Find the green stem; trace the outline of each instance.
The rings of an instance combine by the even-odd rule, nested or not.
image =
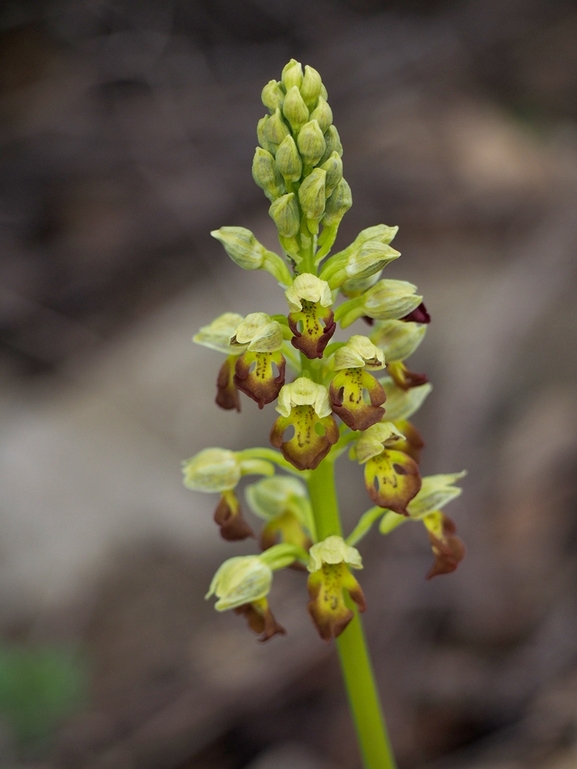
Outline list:
[[[354,612],[354,617],[344,631],[337,639],[339,657],[363,759],[365,769],[395,769],[396,766],[382,712],[369,654],[360,618],[356,609],[350,602]]]
[[[354,612],[354,617],[346,628],[337,639],[338,652],[365,769],[395,769],[395,762],[390,746],[367,646],[364,637],[361,621],[353,604],[349,601],[350,606]],[[334,462],[325,459],[315,470],[311,471],[308,481],[308,485],[319,541],[329,536],[342,534],[334,477]]]

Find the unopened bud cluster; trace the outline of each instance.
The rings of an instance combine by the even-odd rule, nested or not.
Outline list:
[[[381,278],[382,271],[401,254],[391,245],[398,228],[380,224],[363,229],[350,245],[329,257],[341,219],[352,203],[350,188],[343,177],[342,148],[321,76],[314,68],[290,60],[278,81],[272,80],[264,87],[261,98],[269,113],[258,122],[253,177],[270,201],[269,212],[277,227],[282,256],[264,247],[248,228],[226,226],[212,233],[235,263],[243,269],[269,271],[285,293],[286,313],[272,316],[258,310],[245,316],[228,311],[200,329],[193,340],[226,356],[218,374],[216,402],[224,409],[241,411],[240,393],[255,401],[259,408],[276,401],[277,416],[270,431],[270,447],[236,451],[208,448],[184,463],[184,483],[189,489],[220,494],[214,517],[224,538],[231,541],[258,535],[261,554],[229,558],[217,571],[208,595],[217,595],[216,609],[242,613],[263,641],[284,630],[272,615],[267,598],[274,572],[291,564],[308,572],[309,612],[322,638],[328,641],[343,631],[353,615],[350,600],[362,611],[366,607],[362,591],[351,570],[362,568],[361,556],[354,546],[377,519],[384,535],[406,520],[421,521],[427,532],[435,559],[428,577],[453,572],[464,555],[464,546],[455,533],[455,523],[440,509],[461,492],[454,484],[463,474],[421,477],[419,463],[424,441],[410,420],[432,389],[425,375],[412,371],[405,362],[423,340],[430,318],[415,285],[405,281]],[[364,471],[367,493],[374,506],[365,512],[346,540],[336,532],[319,539],[321,519],[309,496],[322,463],[334,463],[346,450]],[[237,489],[245,475],[262,476],[245,488],[246,501],[261,529],[258,534],[243,513]],[[347,341],[331,341],[338,326],[343,329],[362,321]]]
[[[271,80],[262,90],[262,101],[269,111],[258,123],[257,135],[260,146],[256,149],[252,167],[254,180],[263,190],[271,202],[269,213],[276,224],[283,249],[297,264],[303,260],[303,251],[310,251],[312,243],[311,236],[318,235],[321,225],[325,231],[323,244],[325,251],[332,245],[340,221],[352,204],[351,189],[343,176],[342,147],[329,104],[327,92],[317,71],[308,65],[303,69],[300,63],[292,60],[284,67],[280,81]]]

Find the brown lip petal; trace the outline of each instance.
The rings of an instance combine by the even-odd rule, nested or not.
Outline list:
[[[387,365],[387,371],[397,386],[405,391],[411,388],[420,386],[428,382],[427,374],[412,372],[403,362],[395,362]]]
[[[394,446],[395,450],[401,451],[407,454],[418,464],[420,464],[421,452],[425,445],[421,435],[411,422],[407,420],[397,420],[394,424],[401,433],[405,435],[405,440],[395,442]]]
[[[443,534],[442,539],[437,538],[429,531],[428,533],[435,559],[433,564],[426,577],[427,580],[439,575],[451,573],[456,570],[459,564],[465,556],[466,550],[464,543],[459,537],[455,536],[456,526],[453,520],[447,516],[443,514]]]
[[[239,394],[234,382],[235,359],[228,358],[220,368],[217,379],[217,394],[215,400],[218,406],[226,410],[235,410],[240,412],[241,408]]]
[[[303,310],[288,314],[288,323],[293,335],[290,343],[310,359],[322,358],[325,349],[336,329],[336,323],[334,319],[334,314],[331,309],[318,306],[314,303],[303,301]],[[303,321],[303,332],[298,330],[298,322]],[[319,321],[323,321],[324,325]]]
[[[416,495],[421,487],[421,480],[418,465],[411,457],[398,450],[385,450],[379,455],[370,459],[365,465],[365,484],[370,498],[376,505],[393,511],[404,516],[408,516],[407,505]],[[375,478],[378,482],[375,486]]]
[[[297,412],[297,417],[278,417],[273,426],[270,435],[270,441],[273,446],[281,450],[285,459],[299,470],[315,469],[329,452],[332,446],[339,439],[339,431],[336,423],[332,415],[322,418],[317,417],[312,406],[302,406],[292,410]],[[295,427],[295,435],[288,441],[284,441],[285,431],[291,426]],[[320,423],[324,428],[324,435],[317,435],[315,428]]]
[[[385,413],[385,409],[380,407],[386,401],[386,394],[381,384],[370,374],[363,369],[348,369],[338,372],[331,383],[329,390],[330,399],[333,410],[351,430],[364,430],[380,421]],[[364,389],[369,392],[370,403],[365,402],[363,395]]]
[[[236,360],[234,383],[237,388],[257,403],[261,410],[265,405],[274,401],[277,397],[285,381],[286,360],[280,352],[266,353],[250,353],[246,352]],[[272,368],[274,362],[277,366],[279,374],[275,377]],[[251,373],[251,365],[255,363],[255,369]]]
[[[310,599],[307,606],[310,615],[322,639],[328,642],[332,639],[338,637],[348,625],[355,613],[345,604],[344,599],[346,592],[356,604],[362,613],[366,607],[363,590],[345,563],[340,564],[323,564],[322,568],[310,574],[307,584]]]
[[[410,313],[400,319],[409,322],[415,322],[425,324],[429,324],[431,321],[431,317],[426,308],[424,303],[421,303],[417,308]]]
[[[286,629],[277,622],[268,605],[256,608],[254,604],[245,604],[234,609],[235,613],[245,616],[249,626],[255,633],[262,634],[258,641],[265,642],[277,634],[286,635]]]
[[[220,528],[220,533],[222,538],[228,541],[237,541],[255,536],[253,530],[246,521],[237,502],[236,510],[230,505],[225,495],[223,495],[214,513],[214,519]]]

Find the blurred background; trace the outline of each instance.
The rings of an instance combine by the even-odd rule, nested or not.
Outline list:
[[[244,399],[242,415],[220,411],[212,404],[220,356],[190,343],[191,334],[222,312],[281,311],[284,299],[269,276],[236,269],[208,232],[225,224],[249,227],[268,246],[276,241],[267,203],[250,176],[262,87],[292,56],[321,71],[344,146],[345,173],[355,204],[342,223],[338,243],[343,247],[364,227],[381,222],[401,227],[394,244],[404,255],[386,273],[417,283],[434,320],[411,368],[428,373],[435,389],[416,420],[427,441],[424,473],[469,470],[464,495],[448,509],[469,549],[457,573],[425,582],[432,555],[422,527],[404,526],[385,540],[375,532],[363,542],[366,625],[400,769],[573,769],[577,764],[577,261],[577,4],[558,0],[243,0],[5,0],[0,11],[0,475],[0,767],[42,769],[358,769],[359,761],[334,651],[319,640],[306,615],[303,574],[286,571],[275,580],[272,608],[290,634],[260,646],[239,616],[217,614],[202,597],[220,561],[255,546],[223,543],[211,518],[215,500],[181,487],[179,461],[212,444],[234,449],[264,443],[274,414]],[[342,499],[348,527],[367,506],[359,469],[342,459]]]

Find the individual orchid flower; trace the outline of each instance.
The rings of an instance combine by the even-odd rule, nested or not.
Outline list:
[[[223,313],[208,325],[201,328],[193,338],[193,342],[228,355],[219,372],[217,378],[217,390],[216,403],[222,408],[228,410],[235,409],[240,412],[240,400],[234,381],[235,366],[237,357],[242,354],[244,348],[230,344],[238,326],[243,320],[243,316],[236,313]]]
[[[309,551],[310,559],[307,567],[310,573],[308,580],[309,597],[308,611],[322,639],[328,641],[339,636],[355,615],[344,601],[347,594],[357,605],[362,613],[365,609],[365,599],[360,585],[349,569],[362,569],[362,560],[358,550],[346,544],[341,536],[333,535],[312,546]]]
[[[392,422],[379,422],[366,430],[360,437],[354,449],[358,463],[365,464],[365,484],[370,498],[378,506],[389,509],[401,515],[408,516],[407,504],[415,497],[421,486],[421,481],[418,466],[410,456],[396,448],[397,441],[405,439]]]
[[[459,473],[434,475],[423,478],[421,489],[414,499],[409,503],[408,508],[411,517],[422,521],[427,530],[435,560],[428,574],[427,579],[454,571],[465,555],[465,546],[461,539],[456,536],[456,526],[453,520],[440,509],[461,494],[462,490],[453,484],[467,474],[463,471]]]
[[[272,585],[273,571],[259,556],[239,556],[228,559],[220,566],[213,578],[206,599],[216,594],[217,600],[215,609],[222,612],[230,609],[245,616],[250,628],[255,632],[261,634],[260,641],[264,642],[276,634],[285,634],[286,630],[276,621],[268,605],[267,596]]]
[[[295,278],[293,285],[284,292],[290,309],[288,316],[289,327],[293,333],[291,342],[293,346],[305,354],[309,359],[322,358],[325,347],[334,333],[336,326],[332,309],[332,293],[327,282],[310,273],[303,273]]]
[[[230,257],[237,265],[246,270],[262,269],[270,273],[283,286],[289,286],[292,282],[292,277],[285,261],[277,254],[267,249],[259,242],[251,231],[242,227],[222,227],[211,232],[212,237],[220,241]]]
[[[281,325],[264,312],[250,313],[237,327],[231,341],[232,346],[239,346],[244,351],[235,363],[234,383],[237,388],[256,401],[260,409],[275,399],[284,383],[286,362],[281,350],[283,343],[283,331]]]
[[[416,286],[406,281],[382,279],[378,281],[375,285],[368,289],[360,296],[348,300],[338,307],[334,317],[340,323],[341,327],[346,328],[359,318],[365,316],[375,320],[398,319],[403,317],[418,307],[422,301],[422,296],[416,294]]]
[[[314,524],[310,502],[306,488],[302,482],[295,477],[278,475],[262,479],[246,487],[245,496],[252,511],[266,522],[261,535],[261,545],[264,550],[276,544],[277,540],[308,549],[312,542],[311,535],[314,531]]]
[[[187,488],[207,493],[220,493],[221,497],[214,515],[215,522],[219,525],[221,535],[225,540],[234,541],[243,539],[255,535],[244,517],[234,490],[243,475],[249,474],[270,475],[274,474],[274,466],[266,460],[243,457],[243,452],[235,452],[219,448],[207,448],[193,457],[183,462],[183,483]]]
[[[381,272],[389,263],[400,257],[400,253],[389,245],[397,231],[397,227],[392,228],[385,225],[379,225],[363,231],[347,249],[329,258],[321,271],[320,277],[328,281],[331,289],[339,288],[348,281],[357,280],[363,280]]]
[[[299,470],[314,469],[328,453],[332,445],[338,440],[339,434],[337,425],[332,415],[327,388],[305,377],[300,377],[294,382],[284,386],[280,392],[276,409],[281,416],[275,421],[270,436],[271,443],[275,448],[280,448],[285,458]],[[294,428],[294,435],[288,440],[283,439],[288,428]]]
[[[351,430],[363,430],[380,421],[386,411],[381,407],[386,397],[383,387],[367,370],[381,370],[385,364],[384,353],[371,342],[369,338],[359,335],[353,335],[346,344],[339,348],[334,354],[333,363],[336,373],[331,383],[329,391],[331,403],[333,410]],[[368,400],[364,397],[368,393]]]
[[[392,319],[377,322],[370,336],[371,340],[386,353],[387,365],[387,371],[398,387],[405,390],[423,385],[428,381],[426,375],[414,373],[405,365],[404,360],[414,352],[420,344],[426,331],[426,324]]]

